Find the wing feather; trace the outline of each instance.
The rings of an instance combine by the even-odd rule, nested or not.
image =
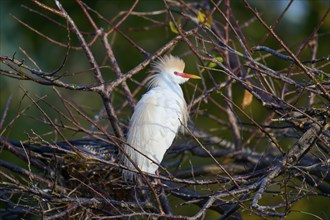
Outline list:
[[[143,171],[153,173],[158,169],[158,164],[161,162],[166,151],[171,145],[182,122],[186,123],[186,105],[184,100],[174,94],[166,93],[168,97],[164,96],[164,91],[154,88],[144,95],[138,103],[130,121],[130,127],[127,138],[128,145],[125,146],[125,150],[131,158],[139,167]],[[126,157],[125,165],[134,170],[135,170],[133,165]],[[136,152],[136,150],[140,151],[141,153]]]

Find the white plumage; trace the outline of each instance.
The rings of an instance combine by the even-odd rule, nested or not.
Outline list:
[[[169,55],[159,59],[151,65],[155,74],[149,78],[148,84],[151,89],[145,94],[137,104],[131,118],[127,138],[127,145],[125,145],[125,151],[134,163],[144,172],[150,173],[154,174],[158,168],[167,150],[171,145],[179,128],[182,124],[186,125],[188,114],[182,90],[179,84],[186,82],[190,78],[201,78],[194,75],[183,73],[185,63],[180,58]],[[135,173],[127,170],[123,170],[123,180],[130,181],[135,178]],[[136,170],[134,166],[128,158],[124,156],[124,165],[131,170]]]

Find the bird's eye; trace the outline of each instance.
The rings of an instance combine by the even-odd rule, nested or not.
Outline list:
[[[174,74],[178,76],[180,74],[176,71],[174,71]]]

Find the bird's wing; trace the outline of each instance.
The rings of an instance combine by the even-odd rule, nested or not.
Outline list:
[[[164,91],[157,91],[157,89],[152,89],[141,98],[136,107],[130,122],[130,126],[127,140],[128,144],[137,149],[158,163],[160,163],[166,151],[171,145],[181,123],[183,117],[181,111],[181,107],[179,102],[175,96],[172,97],[170,93],[164,93]],[[138,153],[131,153],[132,159],[143,168],[144,166],[152,166],[152,169],[156,170],[158,166],[156,164],[152,165],[152,162],[145,157]]]

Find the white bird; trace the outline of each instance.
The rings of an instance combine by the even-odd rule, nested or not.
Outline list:
[[[187,82],[191,78],[200,79],[200,77],[195,75],[184,73],[185,64],[183,60],[177,57],[170,55],[166,55],[152,64],[152,70],[156,73],[148,79],[148,83],[150,90],[144,94],[136,106],[130,121],[127,139],[127,144],[124,148],[126,153],[130,158],[138,167],[141,171],[153,174],[156,172],[167,150],[171,145],[181,125],[186,125],[188,116],[187,107],[180,84]],[[123,180],[128,181],[135,180],[136,173],[128,171],[131,170],[137,170],[128,158],[124,155],[124,164],[129,170],[123,170]]]

